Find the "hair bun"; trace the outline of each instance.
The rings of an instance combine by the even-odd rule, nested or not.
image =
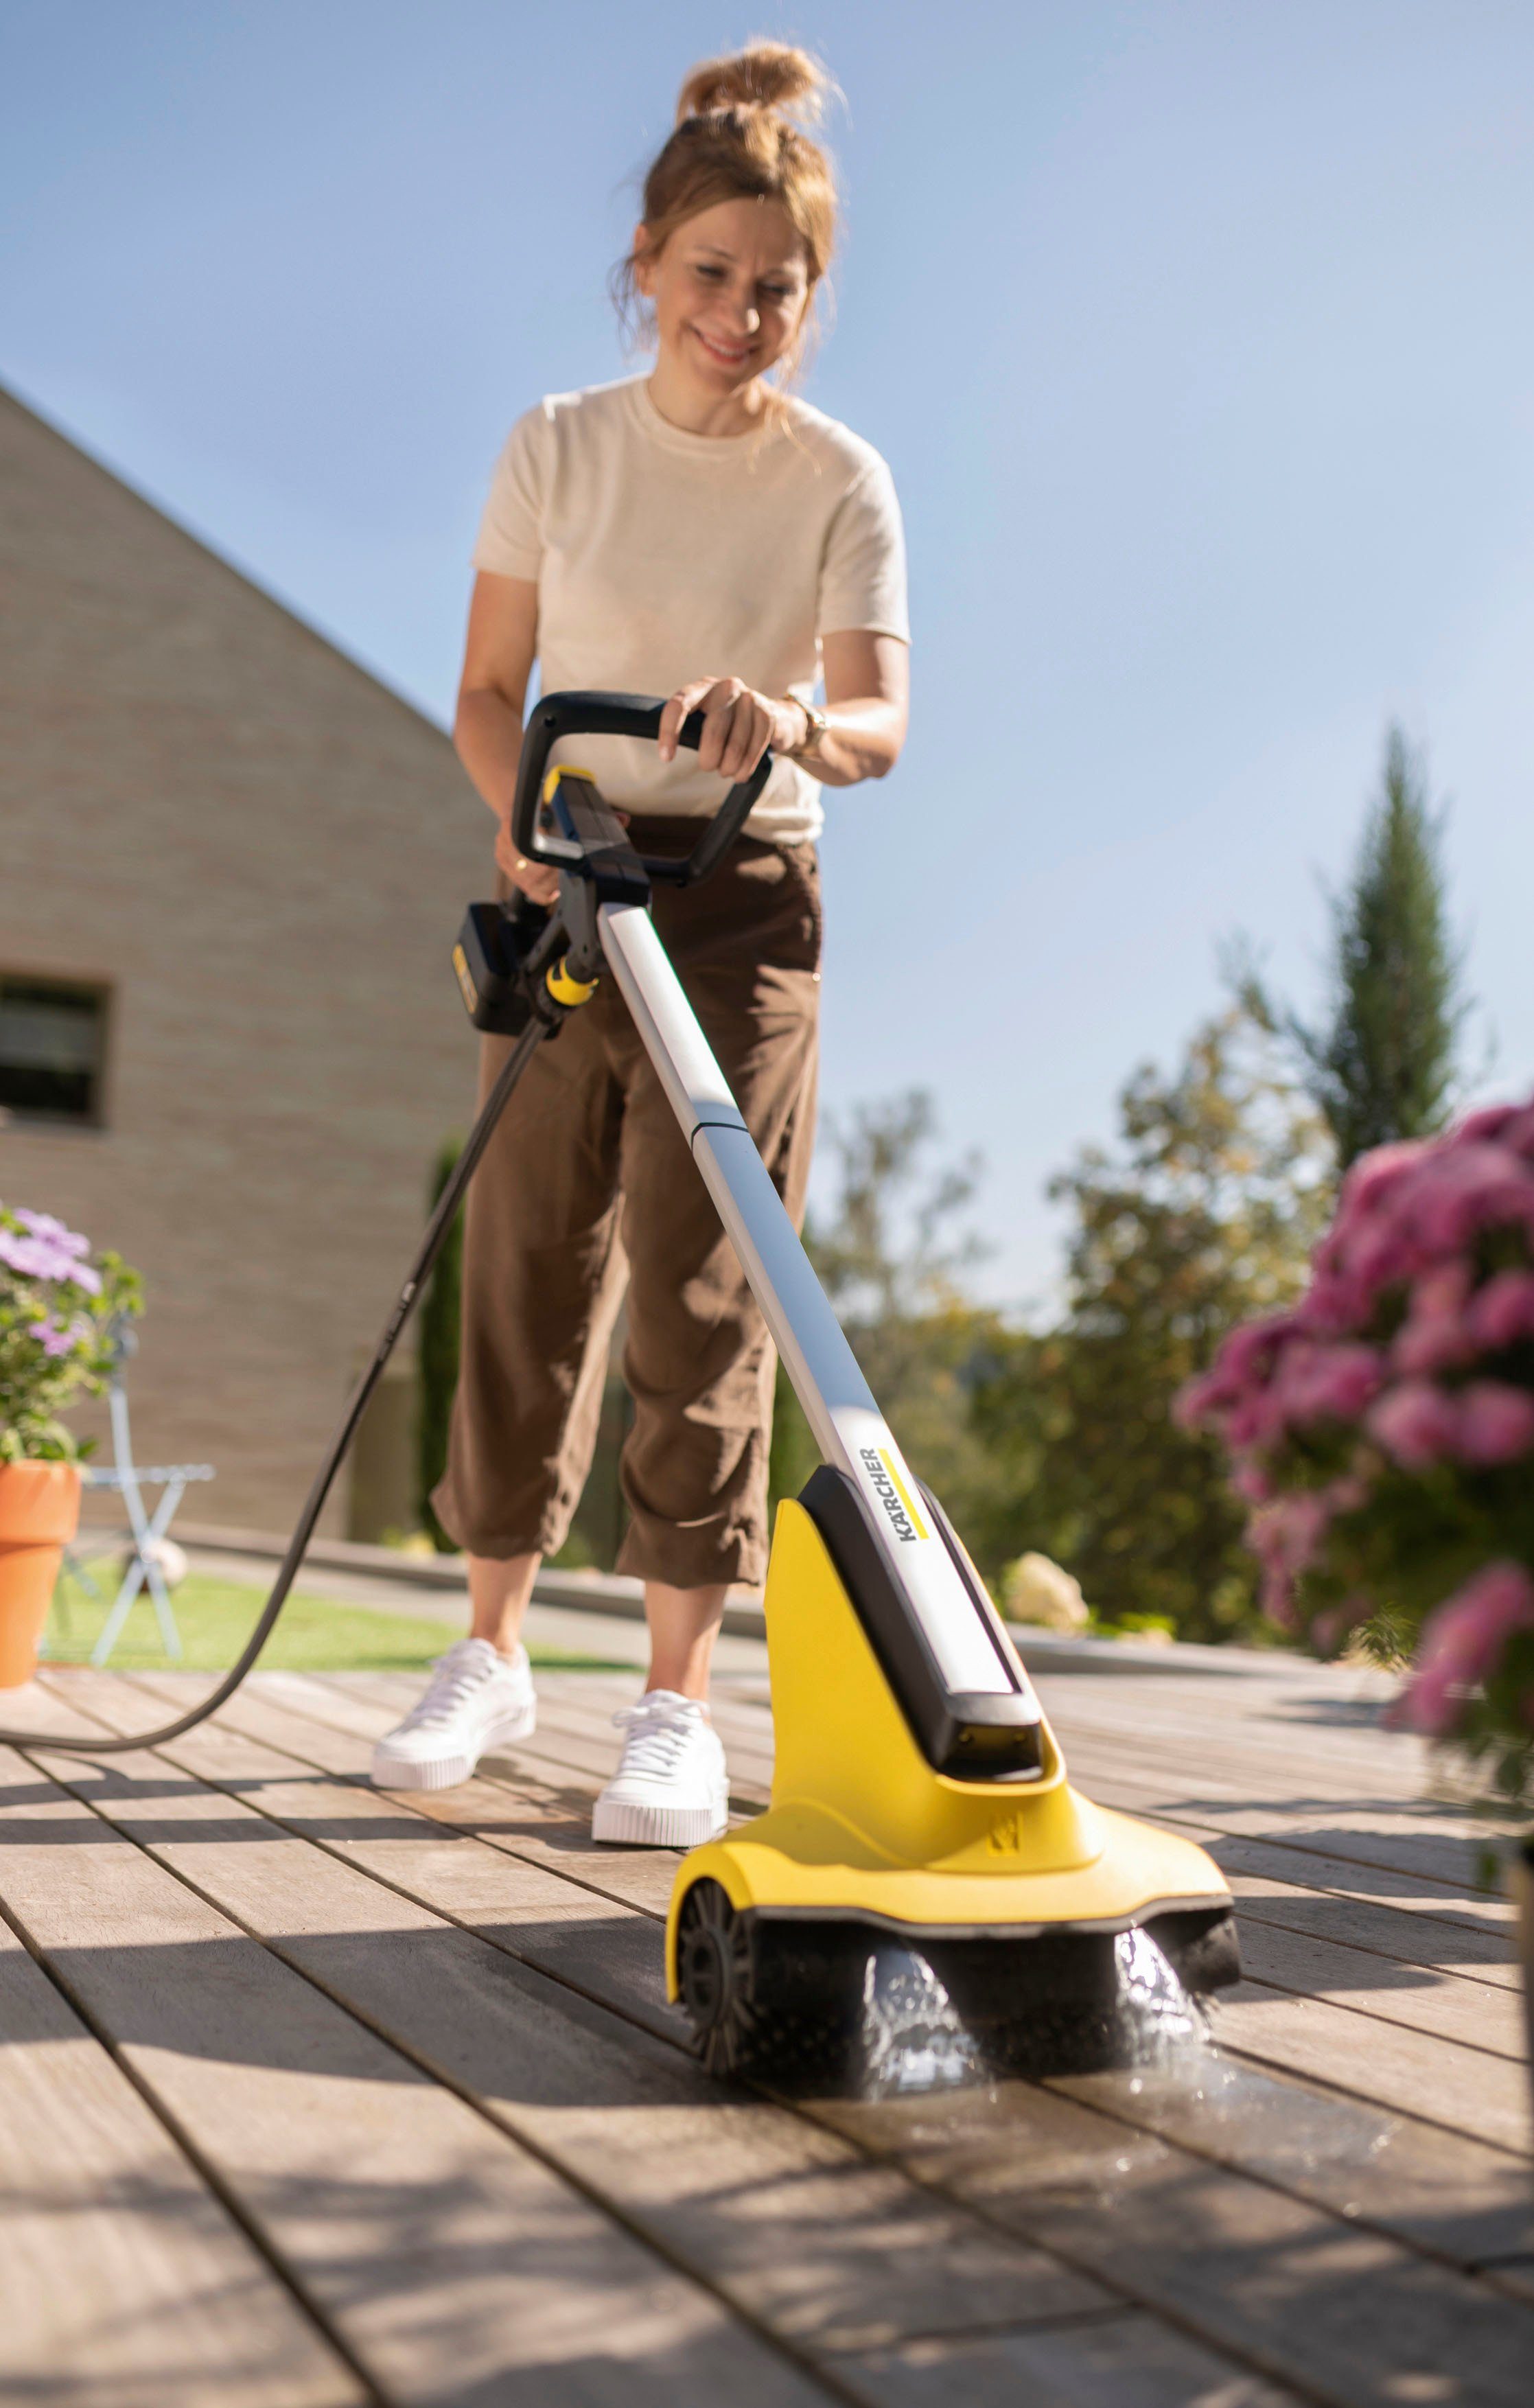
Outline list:
[[[677,122],[717,110],[753,108],[783,112],[796,104],[796,114],[811,122],[819,117],[828,79],[816,59],[800,48],[771,42],[753,43],[739,53],[707,61],[693,69],[683,83],[678,104]]]

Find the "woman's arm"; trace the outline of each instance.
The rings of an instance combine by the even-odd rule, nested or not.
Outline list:
[[[499,820],[495,853],[500,869],[533,901],[548,905],[558,897],[558,871],[525,863],[511,843],[510,824],[522,741],[523,707],[537,649],[538,589],[536,582],[480,571],[474,585],[453,731],[455,748],[479,793]]]
[[[905,738],[909,708],[909,650],[899,638],[862,629],[829,634],[822,639],[823,666],[826,701],[826,728],[812,751],[797,752],[806,736],[806,717],[798,704],[755,693],[737,678],[699,678],[678,689],[668,700],[660,725],[660,757],[675,759],[678,731],[689,711],[701,709],[706,721],[697,764],[738,781],[749,776],[767,746],[796,758],[810,774],[827,784],[843,786],[883,776],[896,763]]]
[[[797,756],[808,772],[827,784],[844,786],[884,776],[896,765],[906,737],[909,713],[909,646],[897,638],[861,629],[826,634],[822,644],[826,727],[815,749]]]

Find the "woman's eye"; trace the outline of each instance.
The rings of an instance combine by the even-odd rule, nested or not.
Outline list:
[[[695,271],[701,280],[720,281],[724,272],[718,265],[707,264],[699,264]]]

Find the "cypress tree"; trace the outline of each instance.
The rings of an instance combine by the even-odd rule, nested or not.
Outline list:
[[[1455,1083],[1457,1039],[1466,1008],[1459,994],[1461,960],[1449,928],[1441,846],[1444,818],[1429,810],[1424,765],[1394,724],[1386,736],[1382,793],[1369,813],[1349,884],[1332,901],[1331,1002],[1326,1018],[1312,1027],[1289,1019],[1306,1067],[1305,1084],[1335,1137],[1340,1169],[1377,1144],[1432,1134],[1448,1117]]]
[[[459,1369],[463,1236],[463,1211],[461,1207],[437,1258],[422,1301],[419,1345],[418,1499],[421,1525],[438,1552],[455,1552],[455,1543],[440,1526],[430,1503],[431,1494],[446,1466],[449,1426]],[[437,1156],[429,1187],[428,1209],[434,1211],[463,1151],[460,1139],[446,1140]]]

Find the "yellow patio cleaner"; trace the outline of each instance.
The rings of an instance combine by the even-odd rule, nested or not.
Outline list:
[[[1230,1892],[1211,1859],[1192,1842],[1095,1806],[1077,1792],[1013,1643],[949,1520],[906,1463],[815,1275],[654,928],[652,888],[706,879],[739,832],[770,771],[771,754],[727,798],[685,861],[642,859],[588,772],[548,763],[555,742],[593,734],[656,739],[663,705],[643,696],[566,692],[540,700],[526,727],[512,822],[517,850],[560,869],[560,898],[549,912],[518,903],[471,906],[452,959],[473,1024],[516,1039],[444,1193],[310,1491],[269,1598],[241,1657],[203,1704],[160,1727],[116,1739],[0,1731],[0,1742],[99,1756],[168,1742],[219,1710],[255,1664],[296,1575],[332,1484],[508,1099],[532,1055],[610,974],[628,1006],[769,1328],[824,1460],[798,1498],[778,1509],[765,1612],[777,1754],[770,1809],[688,1855],[678,1868],[667,1932],[667,1976],[711,2070],[758,2071],[836,2064],[860,2015],[869,1951],[889,1939],[919,1951],[993,2062],[1052,2065],[1100,2061],[1113,2051],[1118,1992],[1142,1933],[1195,1996],[1239,1978]],[[703,724],[695,714],[681,739],[695,749]]]

